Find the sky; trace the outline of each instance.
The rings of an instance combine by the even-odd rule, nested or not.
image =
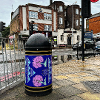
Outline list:
[[[24,5],[28,3],[36,4],[39,5],[48,6],[50,4],[50,0],[1,0],[0,3],[0,21],[2,21],[6,23],[6,25],[4,26],[6,26],[10,25],[11,17],[11,13],[13,10],[13,12],[17,9],[19,5]],[[95,3],[91,3],[91,13],[94,14],[99,13],[100,12],[99,8],[100,10],[100,0],[99,1]],[[80,5],[81,8],[81,0],[63,0],[64,4],[67,5],[71,5],[76,3],[76,4]],[[60,0],[54,0],[57,1],[62,1]],[[53,2],[55,1],[53,0],[52,0]]]

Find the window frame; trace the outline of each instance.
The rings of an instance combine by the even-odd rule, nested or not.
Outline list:
[[[76,22],[76,26],[80,25],[79,24],[78,25],[79,21],[77,18]]]
[[[63,18],[61,17],[59,17],[59,24],[63,24]]]
[[[44,13],[44,20],[52,20],[52,15],[50,14]]]
[[[50,25],[44,25],[44,31],[52,31],[52,26]]]
[[[33,18],[38,19],[38,12],[30,11],[29,12],[29,18]]]
[[[63,7],[61,6],[59,6],[59,12],[63,12]]]
[[[79,10],[80,9],[76,8],[76,14],[79,14]]]

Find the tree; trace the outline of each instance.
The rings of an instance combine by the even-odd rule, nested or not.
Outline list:
[[[2,37],[3,37],[7,38],[10,33],[10,27],[9,26],[4,28],[6,29],[0,33],[2,33]]]

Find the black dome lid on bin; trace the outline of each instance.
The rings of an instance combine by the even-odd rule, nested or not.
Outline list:
[[[25,45],[25,50],[38,50],[36,49],[40,50],[38,49],[42,50],[46,50],[44,49],[49,50],[51,49],[51,43],[50,43],[48,38],[46,38],[44,34],[38,33],[34,34],[32,34],[27,41]]]

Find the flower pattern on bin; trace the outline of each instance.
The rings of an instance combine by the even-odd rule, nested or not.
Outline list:
[[[41,75],[37,75],[33,78],[33,82],[34,86],[38,87],[42,85],[43,81],[43,77]]]
[[[42,56],[38,56],[34,58],[33,62],[33,66],[36,68],[42,67],[41,62],[45,61],[44,60]]]

